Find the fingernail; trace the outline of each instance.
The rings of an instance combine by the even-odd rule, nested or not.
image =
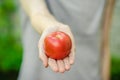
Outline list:
[[[53,72],[58,72],[58,70],[55,66],[53,70],[55,71]]]
[[[68,71],[70,70],[70,66],[68,66],[65,68],[67,72]]]
[[[46,67],[46,65],[47,64],[43,63],[44,67]]]
[[[70,60],[70,64],[73,64],[75,62],[72,60]]]
[[[45,68],[49,67],[47,66],[49,65],[45,65]]]
[[[65,71],[62,71],[64,72],[61,72],[63,75]]]

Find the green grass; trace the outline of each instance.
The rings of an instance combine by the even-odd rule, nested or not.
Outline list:
[[[0,3],[0,70],[4,71],[15,70],[19,70],[20,65],[22,57],[22,48],[20,38],[20,34],[18,35],[14,35],[18,33],[15,33],[14,29],[15,25],[14,27],[16,17],[15,13],[17,8],[13,1],[14,0],[1,0]]]

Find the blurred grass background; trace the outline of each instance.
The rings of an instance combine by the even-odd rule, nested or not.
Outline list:
[[[17,78],[21,63],[22,59],[22,51],[23,53],[21,42],[21,33],[19,21],[19,16],[17,2],[14,1],[16,0],[0,0],[0,80],[16,80]],[[120,32],[119,33],[120,27],[120,0],[116,0],[116,3],[113,17],[113,21],[111,33],[111,56],[112,54],[111,63],[111,80],[120,80],[120,53],[120,36],[119,38]]]
[[[20,28],[17,10],[18,9],[17,7],[17,3],[16,5],[15,1],[11,0],[0,0],[0,80],[16,80],[17,75],[21,64],[22,56],[22,49],[20,35],[20,30],[19,30]]]

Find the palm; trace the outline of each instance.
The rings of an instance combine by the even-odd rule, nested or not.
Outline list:
[[[58,24],[60,25],[54,27],[50,27],[46,28],[42,34],[40,39],[39,42],[39,51],[40,57],[43,62],[43,65],[47,67],[49,65],[53,71],[58,72],[63,72],[70,69],[72,63],[73,65],[74,61],[74,53],[75,49],[74,51],[75,48],[74,39],[72,34],[68,26],[62,24]],[[44,39],[47,35],[53,32],[55,32],[56,31],[62,31],[66,33],[71,37],[72,41],[72,47],[71,52],[68,57],[67,57],[62,60],[56,60],[49,58],[45,55],[43,47]]]

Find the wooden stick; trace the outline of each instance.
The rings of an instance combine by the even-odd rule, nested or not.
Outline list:
[[[102,58],[101,56],[102,60],[102,80],[110,80],[110,46],[109,42],[110,32],[111,25],[113,12],[114,8],[115,0],[106,0],[106,4],[104,13],[103,18],[103,24],[102,28],[103,26],[102,39],[102,46],[101,50]]]

